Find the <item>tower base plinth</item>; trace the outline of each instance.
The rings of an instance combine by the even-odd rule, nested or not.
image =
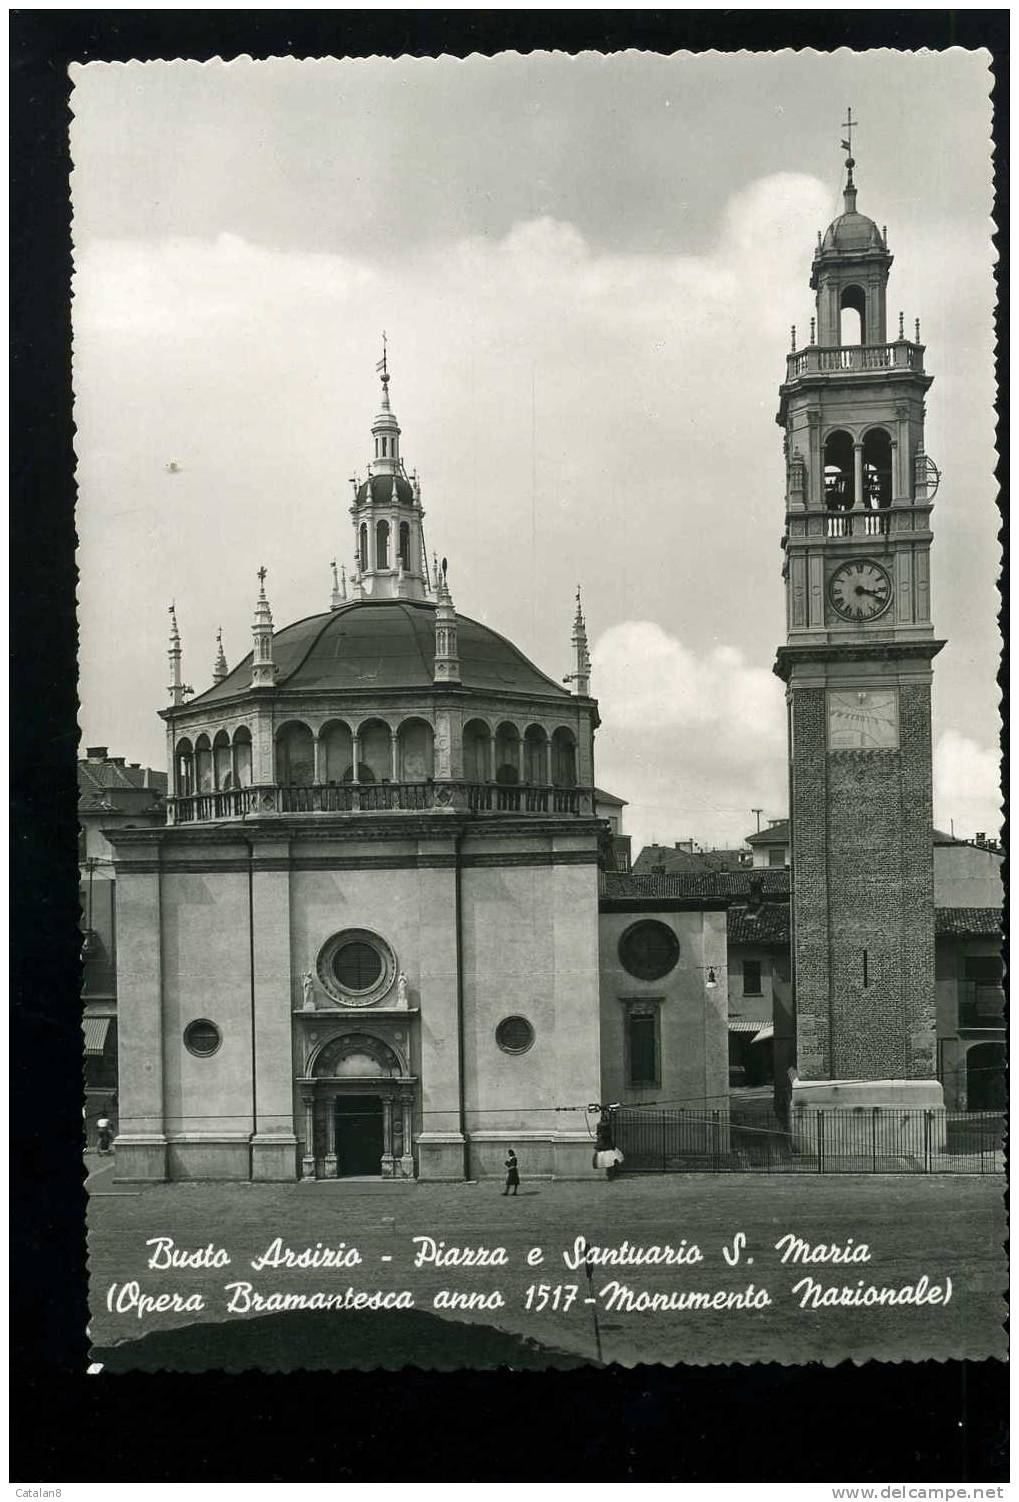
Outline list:
[[[862,1170],[880,1159],[926,1158],[932,1152],[944,1151],[946,1131],[943,1087],[938,1080],[830,1080],[808,1081],[794,1080],[790,1104],[790,1127],[793,1151],[844,1160],[848,1170],[853,1159],[860,1158]]]

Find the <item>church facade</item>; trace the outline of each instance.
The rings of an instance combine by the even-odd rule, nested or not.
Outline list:
[[[609,825],[595,811],[594,736],[598,720],[579,593],[573,631],[571,672],[563,683],[546,676],[499,634],[456,612],[445,566],[427,560],[420,481],[405,468],[385,365],[370,468],[351,497],[355,552],[351,578],[333,568],[331,609],[276,631],[261,570],[250,654],[230,672],[219,647],[211,688],[191,698],[181,679],[181,641],[171,609],[169,706],[163,711],[171,779],[165,827],[116,831],[120,1093],[117,1177],[128,1180],[212,1178],[278,1180],[360,1175],[441,1180],[498,1175],[511,1145],[528,1175],[593,1176],[594,1107],[604,1099],[642,1100],[667,1085],[675,1035],[694,1020],[704,1036],[706,954],[724,972],[724,914],[696,902],[675,913],[599,916],[599,866],[612,858]],[[725,1001],[709,1008],[711,1038],[672,1080],[697,1099],[725,1090]],[[599,952],[599,926],[608,923],[611,964]]]

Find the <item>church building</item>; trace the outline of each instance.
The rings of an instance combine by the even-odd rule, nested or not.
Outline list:
[[[563,682],[547,676],[499,633],[456,612],[446,564],[428,563],[421,483],[406,467],[384,359],[370,465],[352,491],[353,571],[333,569],[331,608],[275,630],[262,568],[248,656],[230,671],[219,643],[211,686],[192,698],[182,680],[180,636],[171,606],[169,704],[164,710],[170,783],[165,826],[112,831],[117,878],[120,1087],[117,1177],[124,1180],[208,1178],[275,1180],[362,1176],[448,1180],[498,1175],[512,1145],[526,1175],[591,1177],[598,1102],[654,1099],[671,1086],[697,1100],[726,1090],[725,913],[718,903],[683,903],[670,912],[599,911],[599,866],[614,863],[613,835],[594,778],[595,705],[579,590],[573,627],[571,671]]]

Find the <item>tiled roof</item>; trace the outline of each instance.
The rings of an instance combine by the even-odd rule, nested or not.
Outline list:
[[[760,890],[767,896],[787,897],[789,890],[789,870],[784,868],[754,870],[745,868],[739,871],[688,871],[654,875],[637,873],[604,873],[602,895],[609,898],[664,899],[732,899],[749,897],[751,880],[760,880]]]
[[[755,911],[744,904],[733,904],[727,911],[727,944],[750,946],[755,945],[788,947],[790,940],[790,920],[788,904],[784,901],[763,902]]]
[[[83,809],[125,809],[135,812],[159,806],[166,790],[166,774],[145,769],[128,767],[109,761],[94,761],[80,760],[78,764],[79,806]],[[150,783],[155,779],[160,785],[145,785],[146,776]]]
[[[779,843],[789,843],[789,819],[784,819],[748,836],[747,841],[748,845]]]
[[[1003,912],[998,908],[979,908],[940,907],[935,910],[935,931],[938,936],[959,937],[978,937],[1001,938]]]
[[[738,849],[697,850],[693,851],[657,846],[647,846],[641,850],[634,863],[636,874],[667,874],[691,872],[732,871],[749,869],[740,857],[749,858],[749,852]],[[664,873],[654,873],[655,866],[664,867]]]

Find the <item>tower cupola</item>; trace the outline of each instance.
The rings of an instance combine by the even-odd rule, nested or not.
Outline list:
[[[886,285],[893,258],[888,249],[885,234],[871,218],[857,211],[857,189],[854,178],[855,160],[852,154],[852,130],[855,122],[849,109],[844,126],[847,133],[841,144],[846,153],[846,178],[843,190],[844,208],[818,240],[811,271],[811,286],[816,292],[816,342],[823,347],[883,344],[887,338],[886,317]]]

